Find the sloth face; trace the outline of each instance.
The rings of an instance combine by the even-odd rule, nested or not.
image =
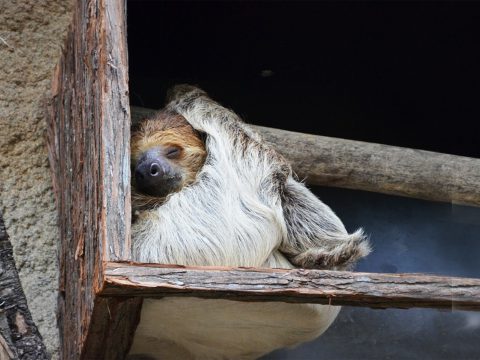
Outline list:
[[[158,113],[151,118],[146,119],[139,123],[132,131],[131,145],[132,181],[135,191],[147,197],[163,199],[171,193],[179,191],[185,186],[194,182],[197,174],[205,160],[206,154],[205,147],[199,135],[182,116],[164,111]]]

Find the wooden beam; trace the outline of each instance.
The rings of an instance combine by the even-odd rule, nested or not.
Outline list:
[[[95,300],[94,313],[88,334],[85,343],[89,345],[84,348],[83,359],[123,360],[131,347],[135,331],[140,319],[140,312],[143,299],[138,297],[116,297],[114,298],[99,297]]]
[[[137,300],[112,303],[107,308],[103,299],[98,299],[97,292],[103,283],[104,261],[123,260],[130,258],[130,229],[131,217],[130,194],[130,115],[129,111],[125,0],[76,0],[73,20],[52,85],[52,97],[49,103],[48,136],[49,157],[53,174],[53,183],[56,196],[60,231],[59,268],[60,273],[59,324],[61,343],[61,358],[76,359],[90,359],[92,349],[101,349],[102,358],[123,358],[130,342],[117,334],[132,334],[137,323],[130,316],[140,311],[140,304]],[[122,346],[115,344],[114,339],[121,340]],[[117,324],[113,334],[111,324]],[[105,321],[106,313],[110,317]]]
[[[370,191],[437,201],[480,206],[480,159],[471,158],[406,148],[349,140],[304,134],[261,127],[256,127],[262,136],[277,147],[282,154],[290,160],[300,177],[315,185],[331,186]]]
[[[104,296],[137,296],[144,297],[189,296],[205,298],[216,298],[243,301],[279,301],[297,303],[310,303],[361,306],[376,308],[414,308],[412,307],[480,311],[480,279],[437,276],[418,274],[389,274],[295,269],[291,270],[274,269],[204,267],[186,267],[174,265],[143,264],[111,262],[106,265],[104,286],[100,293]]]
[[[300,179],[306,179],[307,183],[314,185],[330,186],[360,190],[468,205],[480,206],[480,159],[464,157],[413,149],[300,133],[264,127],[252,126],[268,142],[289,160]],[[132,107],[132,123],[152,114],[154,110],[136,107]]]

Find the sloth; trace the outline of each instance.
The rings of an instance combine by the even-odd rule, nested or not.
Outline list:
[[[156,115],[141,122],[132,130],[132,138],[133,208],[137,216],[132,226],[133,260],[141,262],[201,266],[234,266],[282,268],[350,269],[359,259],[370,253],[370,247],[361,229],[349,234],[335,213],[296,179],[288,162],[235,114],[214,101],[201,89],[188,85],[177,85],[169,93],[166,107]],[[169,297],[160,299],[145,299],[130,353],[131,358],[168,359],[255,359],[276,349],[295,346],[318,337],[330,326],[340,310],[338,306],[274,302],[250,303],[217,299],[178,298]]]

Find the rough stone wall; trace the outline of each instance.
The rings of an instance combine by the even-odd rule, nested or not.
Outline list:
[[[49,90],[55,64],[59,58],[68,26],[71,18],[71,0],[0,0],[0,209],[3,213],[6,227],[14,248],[14,255],[31,313],[53,358],[58,358],[58,334],[56,320],[57,290],[57,238],[56,215],[45,141],[45,124],[44,99]]]

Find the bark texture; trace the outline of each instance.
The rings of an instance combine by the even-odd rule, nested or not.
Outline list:
[[[35,326],[28,308],[26,299],[22,288],[13,257],[13,250],[6,231],[1,212],[0,215],[0,360],[16,359],[29,360],[38,360],[49,359],[46,348],[36,326]]]
[[[480,159],[471,158],[406,148],[307,134],[257,126],[252,126],[263,138],[288,159],[299,178],[313,185],[330,186],[376,192],[409,197],[468,205],[480,206]],[[132,123],[152,114],[154,110],[136,107],[132,107]]]
[[[144,297],[183,296],[192,296],[206,298],[217,298],[241,301],[278,301],[300,303],[313,303],[337,305],[365,306],[375,308],[411,308],[415,307],[480,311],[480,279],[433,276],[421,274],[387,274],[295,269],[291,270],[278,269],[231,268],[209,267],[189,267],[169,265],[122,263],[107,263],[105,285],[101,293],[105,296],[140,296]]]
[[[102,285],[104,273],[103,261],[128,259],[130,255],[130,172],[129,157],[130,119],[128,97],[128,72],[125,25],[125,2],[120,0],[78,0],[75,5],[73,23],[69,32],[63,56],[57,68],[52,87],[53,96],[49,105],[48,141],[50,162],[53,173],[53,184],[56,196],[60,231],[59,265],[60,269],[59,326],[61,337],[61,357],[72,359],[91,359],[95,358],[122,359],[120,353],[130,342],[117,334],[131,334],[135,327],[135,314],[141,309],[139,300],[105,302],[96,296]],[[132,321],[119,321],[131,316]]]
[[[140,313],[142,302],[142,298],[138,297],[128,298],[129,297],[107,298],[101,298],[97,297],[95,301],[94,312],[86,341],[87,345],[84,350],[83,359],[117,360],[124,359],[132,344],[134,337],[135,330],[140,320]]]

